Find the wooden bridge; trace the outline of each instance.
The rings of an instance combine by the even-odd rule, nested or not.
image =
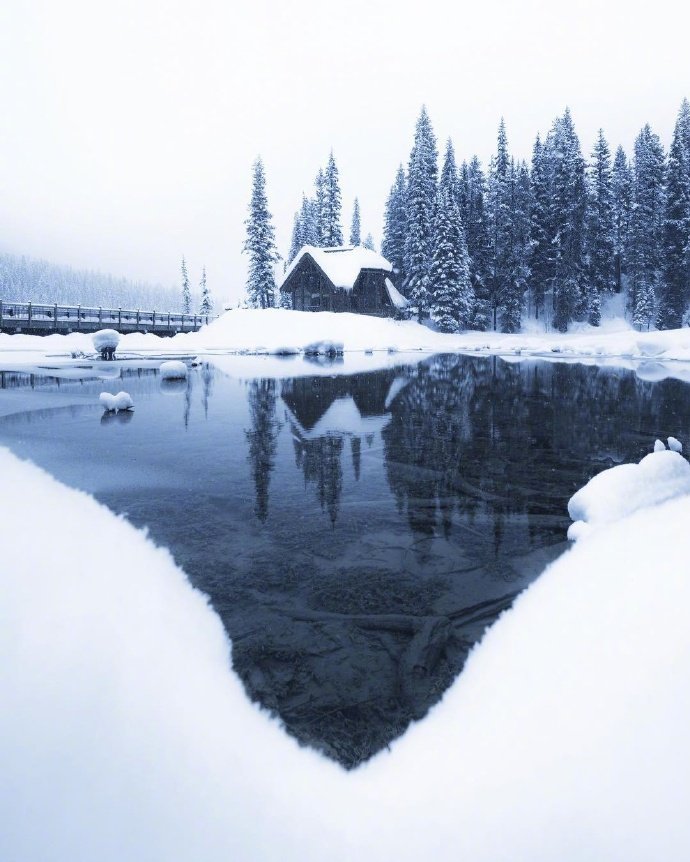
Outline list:
[[[11,302],[0,300],[0,332],[9,334],[22,333],[44,335],[52,333],[91,332],[106,328],[114,329],[123,334],[133,332],[149,332],[163,336],[195,331],[215,318],[215,315],[206,315],[124,309],[111,309],[99,307],[69,306],[56,304]]]

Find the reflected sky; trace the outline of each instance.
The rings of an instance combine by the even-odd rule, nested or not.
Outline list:
[[[37,399],[52,392],[53,404],[0,418],[0,442],[41,465],[66,483],[86,490],[166,546],[220,615],[233,643],[232,662],[250,697],[280,717],[289,733],[350,768],[370,757],[425,714],[462,668],[468,652],[488,624],[566,547],[567,499],[600,469],[644,455],[655,436],[687,435],[690,425],[690,388],[679,381],[644,382],[629,372],[575,365],[505,362],[494,357],[472,358],[453,355],[355,375],[237,380],[206,364],[193,368],[187,381],[162,381],[154,369],[134,369],[111,381],[63,379],[59,385],[50,378],[6,373],[0,401],[21,389]],[[133,414],[104,415],[97,401],[102,390],[130,392],[136,405]]]

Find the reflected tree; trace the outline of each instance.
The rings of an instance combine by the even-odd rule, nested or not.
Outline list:
[[[251,423],[251,429],[245,432],[249,450],[248,459],[255,488],[255,513],[260,522],[265,522],[268,516],[270,475],[274,468],[277,446],[277,440],[282,424],[276,419],[276,408],[277,402],[276,381],[271,379],[254,379],[249,385],[248,400]]]

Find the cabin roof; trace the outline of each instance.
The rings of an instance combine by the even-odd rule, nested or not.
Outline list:
[[[392,264],[379,254],[361,246],[350,246],[330,248],[322,248],[306,245],[298,253],[286,271],[279,287],[283,286],[305,255],[310,255],[323,272],[336,288],[351,290],[362,270],[378,270],[388,273],[392,272]]]

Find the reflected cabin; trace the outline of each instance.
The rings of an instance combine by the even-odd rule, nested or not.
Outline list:
[[[407,307],[407,301],[398,291],[391,280],[392,266],[387,260],[377,253],[361,246],[326,248],[304,246],[287,269],[279,289],[290,296],[293,309],[305,311],[353,312],[384,317],[394,317]]]

